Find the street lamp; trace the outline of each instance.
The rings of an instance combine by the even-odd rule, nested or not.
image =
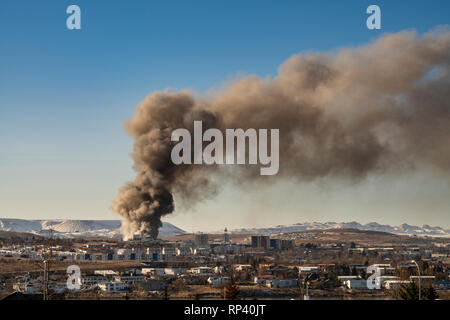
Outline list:
[[[419,300],[421,300],[421,278],[420,269],[418,264],[415,260],[411,260],[411,263],[414,263],[416,266],[418,270],[419,282]]]
[[[305,280],[306,288],[306,292],[304,296],[304,300],[308,300],[310,299],[308,291],[309,283],[309,281]]]

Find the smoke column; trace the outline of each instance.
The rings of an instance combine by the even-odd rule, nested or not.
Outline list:
[[[381,37],[375,42],[356,48],[345,48],[333,53],[314,53],[294,55],[281,65],[277,76],[271,79],[248,76],[237,80],[224,90],[211,97],[195,97],[189,92],[154,92],[138,105],[134,116],[125,123],[126,130],[135,139],[133,156],[136,178],[121,188],[111,208],[122,217],[124,235],[129,238],[136,231],[146,231],[155,239],[161,224],[161,217],[174,211],[173,193],[194,204],[214,191],[213,174],[234,182],[248,182],[260,185],[271,183],[275,179],[292,178],[307,181],[322,177],[362,179],[369,174],[385,173],[391,170],[413,170],[421,166],[431,166],[448,175],[450,164],[450,33],[448,28],[442,28],[420,36],[411,30]],[[193,132],[193,120],[203,120],[203,129],[218,128],[224,132],[226,128],[280,129],[280,170],[277,176],[260,177],[259,166],[243,165],[224,170],[228,166],[184,165],[176,166],[171,162],[170,153],[174,144],[170,139],[172,131],[183,127]]]

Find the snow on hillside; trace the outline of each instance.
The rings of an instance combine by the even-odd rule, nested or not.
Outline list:
[[[118,220],[73,220],[65,219],[43,220],[32,220],[18,219],[0,218],[0,231],[4,231],[25,232],[37,234],[47,234],[49,229],[53,229],[55,236],[67,238],[74,237],[99,237],[118,238],[122,236],[120,230],[121,222]],[[184,234],[185,231],[167,222],[163,222],[163,226],[160,230],[159,237],[167,237]]]
[[[397,226],[384,225],[374,222],[363,224],[354,221],[352,222],[343,222],[339,223],[335,222],[311,222],[299,223],[291,225],[282,225],[266,228],[244,228],[231,230],[232,233],[263,234],[269,234],[308,231],[309,230],[330,229],[349,228],[363,230],[385,232],[402,235],[419,236],[431,236],[450,237],[450,230],[439,227],[432,227],[428,225],[424,225],[421,227],[404,224]]]
[[[186,231],[183,230],[170,223],[166,222],[163,222],[163,224],[162,228],[160,228],[159,232],[159,236],[160,238],[165,237],[171,237],[173,236],[186,234]]]
[[[36,230],[40,230],[42,229],[40,221],[34,220],[11,219],[10,219],[0,219],[0,230],[4,231],[25,232],[32,232]]]
[[[65,219],[43,220],[36,220],[14,219],[0,218],[0,231],[26,232],[44,235],[48,233],[49,228],[52,228],[58,237],[98,237],[119,238],[122,236],[120,230],[121,222],[118,220],[73,220]],[[263,234],[271,234],[306,231],[310,230],[340,228],[349,228],[363,230],[386,232],[395,234],[404,235],[431,236],[450,237],[450,230],[435,226],[423,225],[422,227],[410,225],[405,223],[399,226],[393,226],[381,224],[374,222],[363,224],[352,222],[308,222],[289,225],[283,225],[267,228],[244,228],[231,230],[232,233]],[[163,222],[163,225],[159,233],[159,237],[168,237],[185,234],[185,231],[167,222]]]

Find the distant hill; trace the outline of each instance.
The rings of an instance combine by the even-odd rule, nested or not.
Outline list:
[[[0,231],[0,239],[11,239],[18,238],[26,240],[27,239],[38,239],[43,238],[40,236],[35,234],[19,232],[5,231]]]
[[[0,218],[0,231],[9,231],[42,235],[46,235],[51,227],[57,236],[62,238],[81,237],[96,237],[119,238],[122,236],[120,230],[121,222],[118,220],[82,220],[60,219],[36,220]],[[435,226],[424,225],[420,227],[406,224],[395,226],[385,225],[374,222],[366,224],[361,224],[357,222],[307,222],[288,225],[280,225],[268,228],[244,228],[229,230],[234,234],[275,234],[307,231],[314,230],[337,229],[352,229],[385,232],[398,235],[444,237],[450,238],[450,230]],[[163,227],[160,229],[159,238],[166,238],[188,234],[185,231],[168,222],[163,222]],[[222,231],[210,232],[213,233],[222,234]]]
[[[308,222],[289,225],[282,225],[266,228],[244,228],[231,230],[232,233],[251,234],[270,234],[287,233],[313,230],[332,229],[356,229],[361,230],[385,232],[399,235],[443,237],[450,237],[450,230],[442,228],[438,226],[432,227],[428,225],[423,225],[422,227],[410,225],[405,223],[399,226],[384,225],[374,222],[366,224],[362,224],[352,221],[354,222]]]
[[[118,220],[77,220],[63,219],[41,220],[12,219],[8,218],[0,218],[0,231],[8,231],[24,233],[30,233],[40,235],[44,235],[48,234],[49,228],[53,229],[55,236],[63,238],[82,237],[95,237],[120,238],[122,235],[120,231],[121,222]],[[159,237],[170,237],[185,234],[185,231],[167,222],[163,222],[163,226],[160,230]]]
[[[401,245],[412,245],[416,246],[420,243],[425,244],[436,241],[436,238],[414,237],[406,235],[399,235],[385,232],[377,231],[342,228],[338,228],[336,229],[320,229],[277,234],[276,238],[295,240],[298,245],[305,245],[309,244],[322,245],[335,245],[341,243],[346,243],[348,244],[352,242],[359,246],[386,247]],[[450,240],[439,238],[448,243]]]

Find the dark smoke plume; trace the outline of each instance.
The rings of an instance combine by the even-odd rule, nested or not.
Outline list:
[[[278,75],[271,80],[250,76],[237,80],[226,89],[212,97],[194,98],[190,92],[153,92],[137,108],[135,114],[124,126],[135,140],[133,158],[137,177],[122,188],[111,206],[113,210],[122,216],[124,234],[128,237],[137,231],[145,231],[156,239],[162,216],[174,211],[173,193],[188,201],[195,202],[215,187],[211,182],[212,172],[242,182],[270,183],[269,179],[290,177],[305,181],[327,176],[360,179],[371,173],[381,173],[391,170],[409,170],[423,165],[435,167],[447,173],[450,167],[450,34],[449,29],[442,29],[420,36],[411,31],[383,36],[373,43],[359,48],[345,48],[336,53],[314,53],[292,56],[279,69]],[[186,128],[193,132],[193,120],[203,120],[203,130],[213,127],[223,131],[227,128],[280,129],[280,170],[277,176],[260,177],[259,166],[235,166],[229,170],[223,170],[225,166],[189,165],[173,165],[170,156],[172,147],[171,132],[178,128]]]

